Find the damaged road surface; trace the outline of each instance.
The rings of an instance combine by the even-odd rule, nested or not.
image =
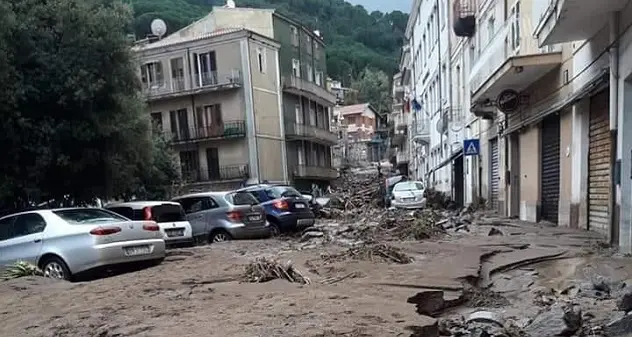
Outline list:
[[[108,337],[143,336],[147,337],[252,336],[416,336],[427,337],[450,336],[482,337],[517,336],[624,336],[632,331],[632,281],[632,262],[616,256],[599,244],[602,239],[591,233],[535,225],[498,218],[484,212],[428,209],[413,211],[386,210],[370,206],[376,196],[375,181],[368,179],[363,183],[354,184],[356,196],[340,193],[341,209],[329,213],[330,219],[320,219],[315,226],[295,236],[256,241],[236,241],[170,251],[166,261],[158,266],[83,283],[69,283],[34,277],[19,278],[0,282],[0,336],[59,337]],[[442,206],[441,202],[429,199],[429,204]]]

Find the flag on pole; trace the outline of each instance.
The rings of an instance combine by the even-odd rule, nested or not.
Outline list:
[[[422,107],[420,103],[415,99],[413,99],[412,103],[412,107],[415,112],[421,111]]]

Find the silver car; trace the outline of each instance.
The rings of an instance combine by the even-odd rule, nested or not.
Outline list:
[[[426,200],[424,197],[424,191],[423,184],[418,181],[404,181],[398,183],[393,187],[391,205],[398,208],[413,209],[421,208],[425,206]]]
[[[271,234],[269,224],[266,219],[264,210],[249,192],[208,192],[192,194],[178,197],[172,200],[180,203],[184,209],[193,231],[194,236],[209,243],[227,241],[233,239],[250,239],[267,237]]]
[[[0,218],[0,269],[17,261],[24,261],[39,266],[48,277],[70,280],[75,274],[99,267],[125,263],[145,261],[159,263],[165,258],[165,244],[158,226],[154,221],[131,221],[112,212],[97,208],[67,208],[63,209],[35,210],[14,214]]]
[[[130,202],[116,203],[106,205],[104,209],[107,209],[132,220],[148,220],[155,221],[159,226],[166,244],[169,246],[183,245],[184,246],[192,246],[194,242],[192,234],[192,229],[190,224],[187,220],[184,211],[179,203],[170,201],[134,201]]]

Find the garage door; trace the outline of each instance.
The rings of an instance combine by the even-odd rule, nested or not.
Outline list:
[[[555,114],[542,120],[541,129],[541,218],[552,223],[558,223],[559,202],[560,188],[560,120],[559,115]]]
[[[498,210],[499,185],[500,183],[499,160],[498,139],[494,139],[490,141],[491,153],[491,163],[490,192],[490,205],[493,210]]]
[[[589,152],[588,197],[588,223],[589,229],[608,234],[609,214],[610,184],[610,169],[611,143],[609,131],[609,117],[608,90],[592,97],[590,104]]]

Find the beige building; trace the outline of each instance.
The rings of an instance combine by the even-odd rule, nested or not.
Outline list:
[[[272,39],[248,30],[239,28],[218,29],[208,33],[198,34],[189,26],[159,41],[137,45],[134,49],[140,62],[139,73],[153,123],[171,137],[175,149],[179,154],[183,178],[190,189],[219,189],[235,187],[248,175],[252,178],[283,183],[288,181],[281,97],[282,88],[279,75],[279,44]]]
[[[353,165],[373,161],[379,161],[381,158],[373,158],[371,148],[371,142],[374,138],[376,131],[377,114],[374,108],[368,103],[345,106],[338,106],[334,108],[334,119],[338,121],[344,129],[343,136],[340,140],[343,144],[345,156],[348,162]]]

